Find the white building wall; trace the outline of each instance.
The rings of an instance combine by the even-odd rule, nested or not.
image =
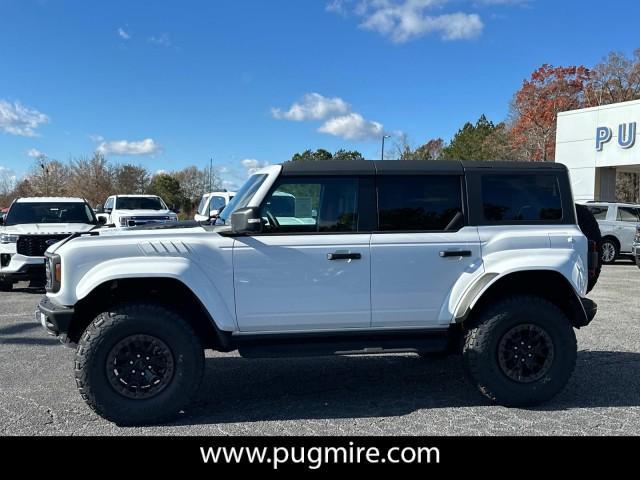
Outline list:
[[[619,171],[640,172],[640,146],[636,124],[640,122],[640,101],[635,101],[559,113],[556,140],[556,161],[565,164],[570,170],[574,196],[579,201],[602,199],[614,200],[610,198],[599,198],[600,194],[611,191],[611,178],[615,179],[615,173],[598,170],[607,167],[614,167]],[[628,132],[635,127],[635,134],[629,145],[623,147],[619,143],[629,139]],[[598,150],[597,134],[603,135],[607,133],[607,128],[610,133],[609,141],[600,141]],[[628,136],[619,138],[619,125],[623,125]]]

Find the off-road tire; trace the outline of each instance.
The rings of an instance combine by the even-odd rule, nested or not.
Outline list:
[[[129,303],[115,306],[97,316],[82,334],[75,355],[75,380],[80,393],[89,406],[102,417],[120,425],[132,425],[161,423],[171,419],[193,399],[200,385],[204,368],[204,352],[198,337],[190,326],[178,313],[153,303]],[[115,390],[107,376],[107,360],[111,351],[120,341],[134,335],[149,335],[159,339],[167,346],[173,357],[173,374],[165,387],[150,399],[129,398]]]
[[[596,243],[596,247],[598,254],[598,263],[595,269],[595,274],[593,278],[589,278],[588,282],[587,293],[593,289],[599,278],[601,271],[603,262],[602,261],[602,245],[603,243],[600,229],[596,219],[586,206],[578,204],[576,204],[576,209],[578,224],[582,232],[587,238],[587,239]]]
[[[568,381],[575,367],[577,348],[575,333],[566,315],[557,307],[543,298],[527,295],[516,295],[497,302],[487,308],[471,319],[471,324],[466,332],[463,350],[463,362],[466,374],[481,393],[493,402],[507,406],[525,407],[537,405],[550,399],[562,390]],[[509,378],[498,361],[500,343],[504,335],[515,327],[523,324],[535,326],[545,331],[553,345],[553,358],[548,368],[540,379],[526,383],[521,383]]]

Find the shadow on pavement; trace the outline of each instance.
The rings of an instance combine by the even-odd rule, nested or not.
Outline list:
[[[287,420],[384,417],[406,415],[421,409],[429,409],[491,405],[464,378],[461,363],[458,357],[435,360],[425,360],[415,356],[355,356],[299,359],[251,360],[236,357],[207,359],[205,376],[198,401],[177,424],[200,424]],[[565,391],[548,403],[533,410],[550,411],[578,408],[624,406],[640,406],[640,354],[629,352],[580,351],[573,377]]]

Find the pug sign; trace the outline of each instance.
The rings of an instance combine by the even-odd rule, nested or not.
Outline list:
[[[635,145],[637,128],[636,122],[632,122],[628,123],[623,123],[618,126],[617,144],[624,149],[630,149]],[[604,148],[604,146],[612,140],[613,132],[611,128],[606,126],[601,126],[596,128],[596,150],[601,152]]]

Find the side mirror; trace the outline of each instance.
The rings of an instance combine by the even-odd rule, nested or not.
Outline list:
[[[105,225],[106,223],[106,217],[102,216],[98,217],[97,216],[98,224],[101,225]]]
[[[104,206],[101,204],[97,204],[95,208],[96,213],[104,213]]]
[[[233,232],[237,234],[244,234],[257,233],[261,232],[263,226],[259,208],[255,207],[249,207],[234,211],[231,215],[231,227]]]
[[[0,216],[0,226],[4,225],[5,221],[5,215],[3,214],[1,215]]]

